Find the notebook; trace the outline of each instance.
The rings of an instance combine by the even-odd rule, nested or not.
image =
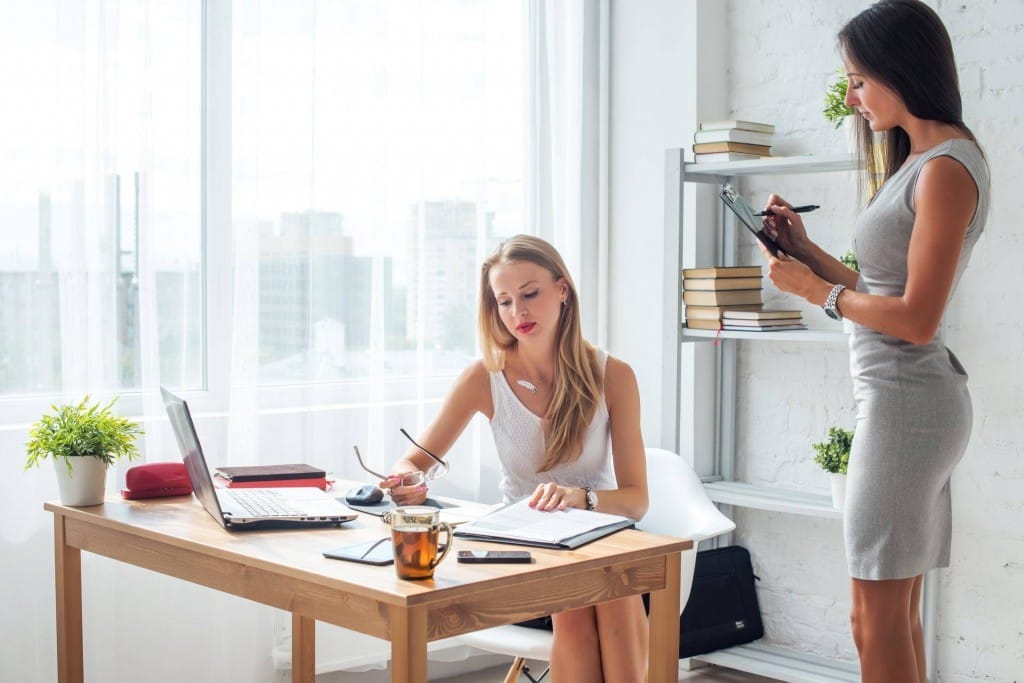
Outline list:
[[[275,489],[270,488],[220,489],[215,487],[194,426],[189,409],[185,401],[161,386],[161,394],[195,494],[206,511],[228,530],[323,527],[337,525],[358,517],[341,503],[318,488],[310,487]]]

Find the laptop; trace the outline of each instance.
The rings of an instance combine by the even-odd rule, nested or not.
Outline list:
[[[228,530],[302,528],[334,526],[355,519],[358,515],[319,488],[312,487],[221,489],[215,487],[194,426],[189,409],[185,401],[161,386],[161,394],[195,494],[206,511]]]

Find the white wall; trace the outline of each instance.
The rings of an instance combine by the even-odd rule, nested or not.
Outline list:
[[[647,443],[662,443],[660,405],[662,390],[658,331],[663,310],[662,278],[677,278],[677,273],[656,272],[663,255],[663,149],[672,145],[689,148],[696,120],[729,115],[776,124],[778,155],[844,152],[845,141],[821,117],[823,87],[839,62],[834,35],[843,22],[870,3],[858,1],[733,0],[728,3],[618,0],[612,9],[611,194],[611,351],[635,365],[641,389]],[[1024,35],[1024,3],[986,0],[968,3],[932,2],[950,29],[959,64],[966,119],[988,152],[993,178],[993,203],[988,225],[947,316],[947,342],[969,370],[976,417],[971,445],[954,478],[954,537],[951,569],[939,571],[938,667],[940,681],[1019,681],[1024,654],[1019,614],[1024,613],[1024,522],[1022,435],[1024,431],[1024,324],[1017,313],[1022,225],[1012,200],[1016,182],[1024,170],[1024,81],[1020,49]],[[846,349],[817,345],[743,344],[739,356],[738,477],[759,483],[829,490],[825,477],[811,461],[810,443],[821,439],[830,423],[852,424],[854,419]],[[854,658],[847,620],[849,601],[840,522],[753,511],[737,511],[738,541],[752,551],[769,641],[838,658]],[[852,173],[755,179],[743,188],[755,199],[775,190],[799,203],[814,202],[826,207],[807,220],[814,237],[836,253],[845,250],[857,204]],[[718,42],[726,58],[713,59],[695,37]],[[706,418],[699,406],[683,407],[683,425]],[[794,305],[793,299],[767,289],[768,303]],[[821,327],[826,323],[821,312],[805,306],[805,317]],[[753,264],[758,257],[752,246],[746,255]],[[728,7],[724,17],[708,4]]]

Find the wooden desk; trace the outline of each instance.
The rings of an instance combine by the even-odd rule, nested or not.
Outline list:
[[[78,509],[50,502],[44,505],[54,516],[58,680],[62,683],[84,682],[81,559],[84,550],[292,612],[292,680],[296,683],[314,682],[316,619],[391,641],[393,682],[422,683],[427,682],[427,642],[643,592],[651,592],[649,682],[668,683],[678,679],[678,607],[680,552],[692,547],[692,542],[628,529],[569,552],[533,548],[534,562],[528,565],[465,565],[455,562],[455,550],[503,547],[460,539],[430,581],[399,581],[392,566],[377,567],[322,558],[322,550],[389,535],[389,529],[369,514],[336,529],[318,530],[226,532],[190,497],[129,501],[111,496],[103,505]]]

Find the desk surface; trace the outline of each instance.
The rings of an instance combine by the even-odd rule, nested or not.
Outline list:
[[[428,641],[642,592],[669,591],[673,567],[678,576],[678,552],[691,548],[692,542],[633,530],[621,531],[572,551],[531,548],[535,562],[521,565],[459,564],[454,557],[458,549],[510,548],[456,537],[451,554],[438,567],[432,580],[408,581],[398,580],[393,566],[374,566],[323,558],[324,550],[390,535],[390,529],[376,517],[364,514],[338,528],[228,532],[215,522],[191,495],[187,497],[129,501],[112,497],[100,506],[79,509],[46,502],[45,508],[55,514],[55,541],[59,552],[86,550],[287,610],[306,619],[320,620],[397,642],[407,637]],[[77,554],[58,566],[58,580],[80,585]],[[64,644],[75,655],[75,639]],[[411,656],[420,657],[418,642]]]

